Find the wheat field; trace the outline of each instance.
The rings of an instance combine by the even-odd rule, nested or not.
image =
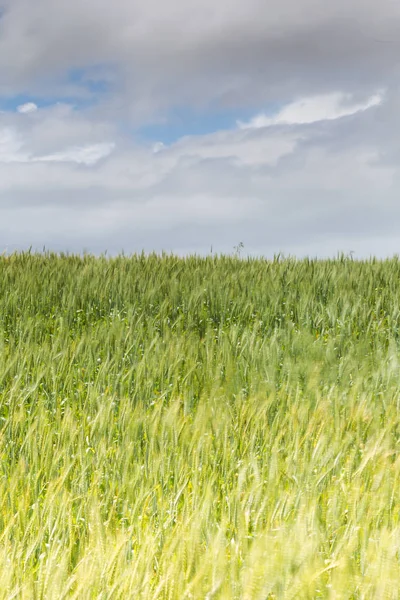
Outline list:
[[[140,255],[113,258],[24,252],[0,257],[0,599],[154,600],[389,599],[400,598],[400,259],[354,261],[343,255],[331,260],[241,259],[236,256],[187,257]]]

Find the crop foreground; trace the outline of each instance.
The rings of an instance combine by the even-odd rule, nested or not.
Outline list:
[[[400,369],[400,259],[356,261],[343,257],[333,260],[240,260],[234,257],[121,256],[113,259],[24,253],[0,257],[0,598],[8,599],[232,599],[245,600],[333,598],[342,599],[397,598],[400,578]]]

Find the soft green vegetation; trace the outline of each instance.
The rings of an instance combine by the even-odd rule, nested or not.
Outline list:
[[[187,258],[144,256],[110,258],[23,254],[0,258],[0,599],[204,600],[331,599],[390,599],[399,598],[400,563],[400,260],[356,262],[344,257],[331,261],[241,260],[237,257]]]

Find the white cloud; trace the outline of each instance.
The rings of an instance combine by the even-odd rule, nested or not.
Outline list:
[[[72,147],[61,150],[52,154],[36,156],[26,151],[27,145],[18,132],[11,128],[5,128],[0,131],[0,163],[11,163],[58,162],[69,162],[91,166],[95,165],[98,161],[110,155],[113,151],[115,147],[115,143],[108,143],[90,144]]]
[[[275,125],[285,125],[308,124],[326,120],[333,120],[356,114],[357,112],[364,111],[381,104],[383,100],[384,96],[383,92],[376,93],[363,102],[352,102],[352,95],[338,92],[330,94],[303,98],[295,101],[285,106],[277,113],[271,117],[264,114],[258,115],[246,123],[238,121],[239,128],[258,128],[267,127]]]
[[[112,125],[97,121],[93,121],[69,105],[59,103],[43,109],[32,119],[25,119],[24,114],[7,112],[0,114],[0,162],[15,163],[49,162],[71,162],[91,166],[112,153],[116,145],[116,140],[110,139],[115,137],[115,129]]]
[[[276,135],[272,134],[267,136],[255,134],[251,135],[244,131],[223,131],[203,136],[196,136],[184,138],[173,146],[170,150],[170,156],[180,156],[180,161],[184,155],[187,161],[192,161],[216,159],[223,159],[232,161],[237,166],[249,166],[274,165],[283,157],[293,152],[298,141],[302,139],[302,135],[292,131]]]
[[[199,252],[209,250],[211,243],[216,251],[230,251],[242,240],[247,250],[272,254],[277,251],[304,253],[309,249],[324,252],[367,248],[366,240],[369,235],[382,250],[393,248],[400,211],[397,199],[400,180],[400,163],[396,158],[400,145],[397,139],[397,97],[389,96],[376,111],[359,111],[347,121],[335,120],[314,123],[299,131],[290,127],[223,131],[205,136],[186,137],[154,154],[152,146],[138,146],[114,132],[115,148],[89,137],[101,127],[101,123],[82,121],[82,115],[59,116],[62,122],[66,117],[74,133],[75,145],[55,145],[52,153],[32,152],[30,133],[34,126],[36,149],[41,148],[39,134],[43,123],[47,147],[51,142],[44,113],[34,125],[24,119],[15,121],[14,127],[0,129],[0,237],[9,248],[33,246],[59,249],[103,251],[166,250]],[[51,114],[56,139],[59,131],[56,116]],[[100,168],[90,168],[100,155],[104,158]],[[384,239],[392,241],[385,246]]]
[[[37,104],[30,102],[17,106],[17,112],[21,113],[22,114],[26,114],[36,112],[38,109]]]
[[[89,166],[96,164],[100,160],[110,155],[115,147],[115,143],[101,143],[103,144],[98,144],[74,147],[57,152],[53,154],[36,157],[30,159],[35,162],[74,162],[78,164],[83,164]]]
[[[165,146],[163,142],[156,142],[153,146],[153,153],[155,154],[161,151],[165,148]]]
[[[0,130],[0,163],[23,162],[27,159],[27,154],[23,151],[24,143],[23,137],[11,127],[5,127]]]

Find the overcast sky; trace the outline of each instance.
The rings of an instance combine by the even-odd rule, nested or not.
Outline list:
[[[355,257],[400,255],[400,1],[392,0],[209,0],[0,0],[0,251],[26,248],[100,252],[171,251],[178,253],[230,252],[242,241],[246,253],[270,256],[274,254],[326,256],[355,251]]]

